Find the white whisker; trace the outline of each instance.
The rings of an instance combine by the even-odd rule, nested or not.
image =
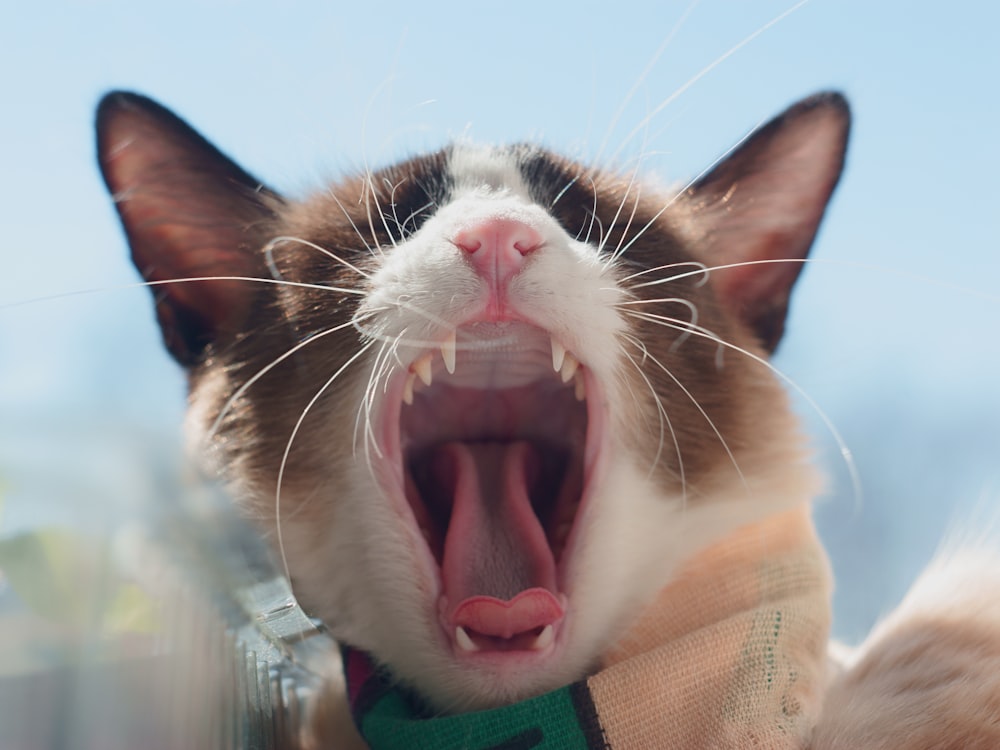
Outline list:
[[[376,247],[378,247],[380,255],[384,255],[379,242],[372,213],[371,203],[373,198],[377,210],[381,216],[381,210],[374,195],[374,187],[371,181],[371,176],[369,175],[366,181],[362,199],[364,203],[369,228],[372,240]],[[396,243],[390,231],[389,234],[390,243],[395,247]],[[383,224],[385,224],[384,216],[382,218]],[[387,226],[385,231],[389,232]]]
[[[590,211],[591,219],[584,242],[584,243],[589,245],[595,223],[596,223],[598,230],[598,240],[597,245],[600,246],[603,242],[604,232],[603,223],[598,216],[595,209],[594,211]]]
[[[312,289],[364,296],[366,291],[358,289],[351,289],[320,284],[311,284],[264,277],[232,276],[202,276],[138,282],[118,285],[70,291],[10,302],[0,304],[0,310],[12,309],[36,304],[53,302],[60,299],[122,291],[175,284],[217,281],[245,281]]]
[[[712,340],[720,346],[733,350],[764,366],[801,396],[818,417],[835,442],[849,474],[856,504],[861,504],[863,499],[862,485],[856,464],[846,442],[827,414],[801,386],[765,358],[725,340],[702,328],[689,326],[683,321],[653,314],[625,311],[628,315],[679,331],[688,331],[692,335]]]
[[[656,117],[659,113],[710,72],[748,44],[809,2],[809,0],[801,0],[794,5],[778,15],[749,35],[744,38],[695,74],[665,99],[634,127],[626,136],[610,159],[612,163],[636,134],[646,128],[650,120]]]
[[[567,182],[567,183],[556,195],[550,203],[548,208],[551,211],[568,190],[578,181],[579,177],[578,175]]]
[[[690,391],[680,381],[660,360],[647,351],[647,347],[635,337],[626,334],[625,338],[642,351],[644,358],[647,358],[669,377],[672,381],[685,395],[691,402],[705,420],[721,444],[748,494],[750,494],[749,485],[729,445],[713,421]],[[691,332],[685,332],[686,336]]]
[[[637,188],[632,210],[626,225],[623,230],[617,246],[605,265],[605,268],[618,259],[624,251],[624,247],[626,238],[634,220],[637,212],[641,195],[641,186]],[[629,245],[632,244],[630,240]]]
[[[292,236],[280,236],[272,239],[265,247],[265,252],[270,259],[273,250],[277,245],[285,243],[293,243],[300,244],[318,251],[336,261],[360,275],[366,278],[370,278],[370,274],[362,270],[331,251],[321,246],[304,239]]]
[[[150,287],[197,282],[222,281],[246,281],[298,288],[311,289],[363,296],[367,293],[363,290],[343,288],[320,284],[289,281],[282,279],[240,276],[205,276],[149,281],[133,285],[131,287],[141,287],[146,286]]]
[[[291,579],[287,558],[283,541],[280,510],[282,486],[290,452],[296,437],[306,417],[315,404],[342,373],[371,347],[374,343],[369,343],[363,346],[342,365],[336,371],[313,396],[297,419],[286,445],[281,461],[277,478],[275,497],[275,515],[276,531],[279,553],[286,578]]]
[[[416,231],[416,226],[415,219],[422,213],[435,206],[436,202],[432,200],[418,208],[413,210],[404,220],[400,228],[405,235],[406,229],[406,225],[412,221],[414,222],[414,229],[410,230],[411,233]]]
[[[678,439],[669,417],[654,387],[642,368],[628,352],[622,351],[626,358],[632,363],[640,377],[644,380],[656,404],[659,416],[660,438],[656,452],[648,474],[652,475],[659,463],[663,448],[664,438],[664,424],[669,431],[673,441],[678,461],[678,469],[682,490],[682,501],[686,506],[687,498],[687,489],[684,464]]]
[[[391,243],[395,247],[396,243],[378,203],[373,180],[373,174],[369,166],[367,146],[368,140],[368,120],[375,102],[394,79],[393,75],[388,75],[378,86],[367,101],[362,120],[362,138],[361,149],[363,166],[365,177],[365,188],[359,202],[364,202],[370,231],[373,243],[379,255],[385,257],[373,221],[369,199],[369,192],[374,200],[375,205]]]
[[[374,435],[371,414],[378,388],[377,384],[383,374],[388,372],[389,364],[389,355],[392,351],[392,347],[383,342],[372,366],[365,392],[359,407],[358,417],[355,426],[354,453],[356,457],[357,443],[357,431],[363,416],[363,433],[362,444],[364,448],[365,462],[374,477],[374,466],[372,460],[371,449],[373,448],[378,458],[383,458],[383,453]]]
[[[388,236],[393,247],[398,247],[396,239],[391,230],[387,220],[387,217],[378,200],[378,196],[376,192],[374,184],[370,175],[368,181],[371,197],[382,224]],[[400,240],[403,239],[401,233]],[[369,214],[369,221],[371,219]]]
[[[754,130],[751,130],[710,164],[698,173],[680,188],[665,203],[623,248],[618,254],[618,258],[626,253],[634,243],[640,239],[659,219],[667,211],[693,186],[738,148],[753,134]],[[801,0],[805,3],[809,0]]]
[[[619,281],[623,284],[631,280],[647,274],[682,267],[693,266],[703,271],[707,270],[705,264],[697,261],[681,261],[639,271],[624,277]],[[676,277],[668,277],[663,279],[658,279],[652,282],[647,282],[636,285],[628,285],[628,290],[674,281]],[[707,273],[704,279],[700,282],[699,286],[707,282]]]
[[[585,244],[589,243],[597,213],[598,197],[596,184],[591,176],[588,175],[587,178],[590,183],[593,195],[593,199],[592,208],[584,212],[590,214],[589,226],[587,226],[587,234],[583,241]],[[584,226],[582,226],[573,239],[580,242],[580,236],[584,230]],[[564,190],[568,190],[572,183],[569,183]],[[583,225],[588,225],[586,218]],[[556,203],[553,200],[553,205]]]
[[[223,407],[204,437],[207,444],[213,437],[224,419],[238,399],[252,386],[275,367],[307,346],[327,336],[353,326],[355,321],[351,320],[334,327],[322,330],[314,334],[297,344],[262,368],[236,390]]]
[[[665,51],[701,0],[693,0],[675,23],[625,96],[609,122],[606,134],[592,163],[601,163],[601,159],[611,137],[628,105],[632,100],[639,88],[652,71]]]
[[[387,178],[382,181],[389,190],[389,199],[392,218],[400,234],[400,240],[404,240],[404,234],[403,225],[400,223],[397,212],[397,204],[395,198],[397,188],[405,182],[405,178],[394,184],[390,183]]]
[[[332,188],[326,192],[335,202],[340,209],[344,216],[350,224],[355,234],[362,243],[369,254],[374,255],[376,251],[369,244],[349,213]],[[376,240],[375,246],[381,256],[381,251]]]
[[[681,334],[671,345],[671,351],[674,351],[685,342],[690,335],[691,329],[700,329],[698,322],[699,315],[697,306],[689,300],[682,298],[675,298],[663,298],[647,300],[645,299],[633,299],[620,302],[616,305],[622,307],[647,304],[679,304],[687,308],[690,313],[690,318],[686,325],[688,330]]]
[[[397,299],[396,307],[412,312],[419,316],[424,318],[445,331],[453,332],[457,329],[454,324],[426,310],[407,300]],[[356,325],[357,330],[367,339],[386,341],[392,341],[396,337],[381,333]],[[412,339],[402,343],[410,346],[424,348],[435,348],[440,346],[441,340],[422,340]]]
[[[639,170],[639,161],[632,172],[629,182],[624,192],[606,233],[599,244],[597,248],[598,253],[603,253],[605,244],[609,240],[616,226],[627,201],[638,178]],[[621,246],[620,242],[615,252],[608,257],[604,264],[605,270],[613,263]],[[638,206],[638,195],[633,206],[633,211],[629,221],[629,226]],[[622,238],[624,240],[624,232]]]

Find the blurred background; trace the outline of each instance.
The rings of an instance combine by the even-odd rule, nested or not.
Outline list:
[[[140,287],[94,161],[92,118],[97,99],[109,88],[135,88],[172,107],[254,174],[285,193],[301,194],[346,171],[377,165],[466,136],[485,143],[534,139],[571,156],[636,163],[661,180],[682,181],[698,173],[750,129],[816,89],[835,88],[848,94],[856,117],[846,172],[794,299],[790,325],[776,362],[826,414],[854,456],[863,492],[855,493],[838,446],[812,406],[799,402],[831,484],[817,511],[838,577],[835,631],[855,641],[900,597],[949,528],[1000,512],[1000,212],[1000,100],[994,95],[1000,66],[1000,6],[970,0],[936,3],[867,0],[646,2],[551,4],[513,0],[500,4],[338,3],[304,0],[268,4],[235,0],[179,0],[169,3],[38,1],[0,11],[0,218],[0,539],[54,527],[98,535],[124,517],[178,495],[184,470],[179,431],[184,405],[184,378],[161,348],[148,292]]]

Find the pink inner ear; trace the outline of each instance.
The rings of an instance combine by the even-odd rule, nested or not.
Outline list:
[[[119,210],[129,233],[133,260],[146,279],[155,283],[180,279],[211,279],[215,280],[156,284],[156,296],[169,300],[171,304],[187,308],[214,328],[224,328],[227,320],[242,319],[254,291],[253,283],[233,279],[258,277],[260,270],[254,258],[239,245],[247,241],[241,237],[235,217],[219,216],[216,226],[198,226],[190,222],[204,217],[192,216],[189,203],[197,197],[193,194],[180,201],[170,194],[162,195],[159,190],[145,196],[146,188],[141,184],[119,201]],[[176,190],[185,190],[180,184]]]
[[[98,143],[100,162],[106,183],[113,195],[131,247],[133,261],[144,278],[157,283],[154,292],[164,333],[173,355],[187,365],[196,360],[205,344],[231,332],[242,323],[259,288],[254,282],[231,279],[262,277],[264,269],[257,253],[263,240],[252,233],[274,215],[268,202],[277,198],[174,115],[146,98],[128,94],[111,94],[102,102],[98,117]],[[230,277],[226,279],[169,283],[175,279]]]
[[[807,237],[794,236],[791,232],[774,230],[767,232],[763,231],[748,239],[742,248],[743,254],[731,251],[723,254],[729,257],[719,259],[717,268],[710,267],[710,279],[721,301],[734,310],[756,306],[765,301],[786,299],[795,280],[803,268],[812,238],[811,234]],[[737,238],[719,238],[726,242],[735,242]]]
[[[770,352],[776,346],[781,335],[791,289],[802,268],[843,165],[849,121],[846,103],[838,95],[821,95],[798,104],[754,133],[744,144],[692,188],[689,194],[695,206],[695,221],[700,224],[704,233],[702,260],[712,269],[710,279],[720,301],[746,323]]]
[[[712,271],[710,277],[720,302],[733,312],[752,330],[768,352],[773,352],[782,336],[792,287],[803,265],[802,259],[759,259],[764,262],[751,265],[717,269]]]

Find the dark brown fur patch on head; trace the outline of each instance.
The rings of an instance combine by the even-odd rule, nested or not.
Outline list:
[[[368,288],[367,276],[378,264],[378,253],[387,253],[418,229],[446,198],[450,187],[445,169],[447,151],[416,158],[365,177],[355,176],[299,202],[287,202],[263,246],[254,250],[259,265],[269,268],[280,284],[268,285],[269,293],[257,303],[242,336],[191,371],[196,399],[211,399],[204,412],[214,417],[227,409],[215,438],[221,464],[255,487],[250,496],[274,498],[280,471],[282,492],[288,498],[312,497],[343,462],[354,460],[354,448],[364,437],[356,431],[359,409],[358,375],[348,370],[362,371],[368,360],[356,358],[362,346],[364,321],[354,318]],[[230,399],[253,378],[253,387],[230,404]],[[273,517],[274,507],[266,503],[257,512]],[[282,355],[295,349],[294,355],[278,362]],[[211,379],[211,390],[197,387]],[[295,507],[283,507],[282,513],[295,513]],[[283,473],[280,465],[287,452]]]

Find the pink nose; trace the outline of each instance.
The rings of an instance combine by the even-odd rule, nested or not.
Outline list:
[[[480,276],[495,286],[501,286],[520,270],[526,256],[538,249],[542,243],[542,237],[535,229],[519,221],[502,218],[492,218],[460,231],[453,239],[454,244],[468,255],[470,261]]]

